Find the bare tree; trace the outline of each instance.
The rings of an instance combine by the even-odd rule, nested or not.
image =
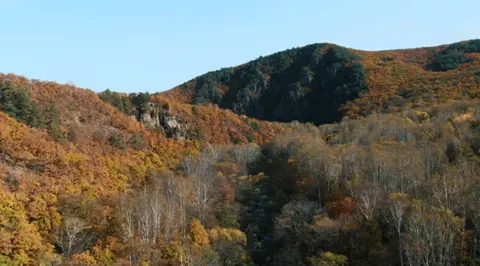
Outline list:
[[[374,184],[369,184],[356,188],[350,188],[353,197],[356,199],[357,204],[356,206],[359,211],[363,217],[367,220],[374,220],[377,216],[378,211],[378,207],[382,198],[382,194],[380,189]]]
[[[443,154],[440,148],[437,144],[429,142],[428,142],[422,145],[422,154],[425,167],[425,174],[427,178],[429,178],[436,173],[438,173],[440,169],[441,164],[445,159]]]
[[[365,149],[355,144],[353,144],[342,150],[342,175],[345,180],[349,180],[353,179],[357,177],[363,177],[367,175],[370,165],[369,159],[371,159],[371,155],[366,152]]]
[[[191,197],[191,192],[192,190],[190,184],[184,180],[182,180],[176,183],[176,201],[178,205],[179,219],[178,224],[180,227],[182,240],[186,239],[187,233],[187,206],[190,195]]]
[[[443,208],[453,210],[460,211],[461,208],[465,207],[465,201],[466,199],[465,194],[468,187],[468,178],[461,174],[456,171],[451,171],[443,175],[438,176],[432,185],[433,195],[435,199],[436,204]]]
[[[251,144],[247,144],[249,145],[245,145],[238,147],[234,147],[233,149],[233,153],[235,160],[236,163],[239,168],[239,172],[244,175],[248,173],[248,165],[256,160],[260,155],[260,149],[257,145]]]
[[[133,201],[128,197],[124,196],[119,201],[117,213],[121,231],[124,242],[127,242],[134,238],[135,234],[135,210]]]
[[[199,168],[198,165],[199,158],[192,155],[190,155],[185,157],[182,163],[182,166],[183,170],[187,176],[198,176],[201,172],[202,169]]]
[[[321,142],[309,146],[301,147],[301,149],[295,153],[299,164],[299,170],[308,177],[313,178],[319,207],[323,207],[326,201],[327,196],[334,187],[339,184],[342,171],[342,165],[333,150],[330,150],[328,146]]]
[[[213,178],[209,177],[201,177],[194,180],[194,188],[193,192],[194,200],[194,204],[196,208],[198,217],[203,224],[205,221],[206,215],[209,209],[210,204],[213,202],[213,193],[214,185]]]
[[[76,217],[65,217],[62,226],[57,232],[56,237],[57,242],[66,256],[70,256],[75,253],[83,251],[89,240],[88,236],[86,234],[86,230],[90,228],[87,223],[81,219]]]
[[[410,204],[407,194],[395,193],[390,196],[390,198],[385,207],[384,212],[384,220],[391,230],[392,229],[394,231],[398,240],[398,247],[399,245],[398,251],[401,265],[404,265],[403,250],[401,234],[403,223],[404,225],[404,217],[407,210]]]
[[[214,191],[214,183],[216,175],[215,169],[215,165],[217,162],[219,154],[218,150],[209,146],[209,147],[205,153],[200,154],[199,158],[189,157],[186,158],[183,164],[184,170],[193,182],[193,199],[197,214],[202,223],[204,223],[210,205],[213,201]]]
[[[190,180],[183,179],[182,177],[170,175],[165,178],[164,184],[165,205],[164,218],[164,241],[168,244],[173,234],[179,229],[183,241],[186,237],[187,219],[187,208],[192,197],[192,188]]]
[[[416,189],[420,184],[423,180],[424,174],[425,172],[421,154],[414,148],[409,146],[399,145],[398,149],[393,150],[392,155],[394,159],[394,167],[395,171],[394,175],[397,176],[398,180],[397,186],[398,192],[405,193],[416,193]]]
[[[153,230],[152,225],[152,219],[151,210],[149,207],[149,196],[145,187],[139,194],[136,200],[136,227],[138,231],[138,235],[141,241],[146,244],[151,244],[151,235]]]
[[[470,252],[470,256],[474,258],[479,256],[480,254],[480,208],[477,206],[471,209],[471,219],[474,227],[473,232],[471,243]],[[476,203],[480,202],[480,186],[477,186],[477,191],[475,196],[474,197],[476,201]]]
[[[201,159],[205,161],[208,165],[212,165],[213,166],[219,161],[221,153],[222,153],[222,149],[214,146],[209,143],[207,143],[206,148],[205,147],[202,151],[202,155]]]
[[[403,193],[416,193],[416,189],[424,179],[424,167],[421,155],[415,148],[402,144],[390,144],[387,146],[374,146],[370,148],[369,179],[372,182],[376,183],[380,188],[388,193],[394,193],[398,192]]]
[[[477,206],[480,201],[480,176],[478,172],[478,165],[465,160],[460,160],[459,165],[459,174],[464,181],[464,189],[459,196],[462,200],[456,205],[461,204],[461,205],[455,207],[456,212],[462,213],[462,216],[470,220],[473,226],[472,237],[470,241],[470,257],[479,259],[480,255],[480,208]],[[463,230],[465,231],[465,222]],[[466,241],[462,241],[462,243]]]
[[[176,199],[176,188],[174,176],[167,176],[167,182],[160,182],[160,180],[151,180],[148,185],[144,185],[143,189],[121,199],[118,205],[117,215],[124,242],[130,242],[131,246],[140,244],[145,248],[141,250],[136,248],[128,251],[132,262],[134,255],[145,254],[149,261],[152,261],[153,249],[159,240],[163,240],[167,245],[174,234],[178,229],[180,224],[178,221],[178,213]],[[138,239],[137,243],[131,241]]]
[[[366,175],[367,180],[375,184],[379,187],[384,191],[388,193],[396,189],[392,189],[395,185],[389,178],[390,169],[389,168],[391,158],[389,154],[377,147],[373,146],[368,149],[368,171]]]
[[[131,195],[124,195],[119,201],[117,208],[117,217],[119,224],[120,229],[123,242],[126,243],[133,244],[132,240],[133,241],[137,234],[136,227],[137,223],[136,220],[137,220],[135,203]],[[128,252],[128,256],[131,266],[134,260],[134,250],[128,249],[127,254]]]
[[[163,224],[164,226],[163,231],[164,243],[167,244],[169,243],[172,237],[181,225],[178,220],[179,216],[181,221],[181,214],[178,212],[182,211],[174,200],[175,199],[170,199],[166,201],[164,211],[164,217]]]
[[[305,174],[306,176],[314,178],[315,190],[317,201],[319,207],[323,207],[325,203],[326,198],[330,189],[329,184],[328,168],[328,164],[324,163],[323,158],[320,158],[307,153],[308,152],[304,152],[299,154],[299,164],[301,172]]]
[[[162,228],[163,219],[164,213],[167,214],[167,207],[165,203],[165,199],[159,186],[159,184],[155,184],[150,188],[150,192],[148,196],[148,207],[151,214],[151,231],[150,242],[154,244],[156,243],[158,234],[159,234]]]
[[[438,209],[419,201],[412,202],[412,210],[409,214],[405,224],[406,225],[403,248],[409,265],[453,265],[460,256],[461,252],[459,248],[459,244],[455,239],[460,236],[460,231],[462,220],[454,215],[448,210]]]

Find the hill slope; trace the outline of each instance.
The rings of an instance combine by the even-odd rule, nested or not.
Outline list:
[[[229,111],[206,107],[194,108],[190,105],[177,103],[157,97],[150,99],[148,112],[142,113],[142,117],[154,120],[159,113],[151,114],[154,110],[186,127],[187,138],[178,139],[163,132],[161,126],[151,128],[145,120],[139,121],[104,101],[94,92],[69,85],[33,80],[11,74],[0,74],[0,235],[0,265],[36,265],[43,260],[48,265],[57,265],[58,259],[56,253],[67,255],[79,253],[96,244],[96,250],[108,250],[105,241],[118,234],[114,219],[120,197],[130,194],[165,172],[177,172],[185,157],[196,154],[208,143],[221,144],[266,143],[282,130],[283,125],[238,116]],[[88,223],[88,238],[67,253],[64,236],[57,235],[64,232],[69,221]],[[124,252],[119,246],[119,254]]]
[[[479,202],[480,100],[473,99],[437,104],[448,99],[478,98],[479,66],[478,40],[440,47],[378,52],[356,51],[329,44],[307,46],[256,60],[239,67],[210,73],[168,92],[152,95],[137,93],[127,95],[106,91],[99,94],[73,86],[0,74],[0,265],[324,265],[387,265],[407,259],[417,264],[427,260],[439,265],[477,265],[480,257],[480,212],[474,203]],[[269,122],[238,114],[243,113],[259,118],[284,121],[298,120],[322,123],[339,120],[346,115],[360,119],[317,127],[310,124]],[[392,113],[365,115],[376,110]],[[397,209],[394,223],[389,214]],[[402,227],[391,226],[401,220]]]
[[[479,96],[480,70],[480,40],[471,40],[453,44],[426,48],[372,52],[349,49],[331,44],[314,44],[277,53],[251,61],[243,65],[211,72],[193,79],[175,88],[159,94],[168,98],[187,103],[213,103],[222,108],[230,109],[237,113],[265,120],[311,122],[317,124],[339,121],[343,116],[356,117],[365,115],[375,111],[380,112],[397,110],[406,105],[424,106],[429,104],[442,102],[447,99],[475,98]]]

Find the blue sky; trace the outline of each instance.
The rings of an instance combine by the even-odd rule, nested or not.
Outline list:
[[[206,72],[229,66],[237,65],[273,52],[317,42],[329,42],[359,49],[373,50],[416,47],[443,44],[467,39],[480,38],[480,27],[477,19],[480,8],[480,1],[476,0],[404,0],[400,1],[380,0],[338,0],[332,1],[310,0],[243,0],[239,1],[217,0],[196,1],[192,0],[130,0],[0,0],[1,49],[0,72],[17,74],[32,78],[63,83],[72,82],[78,86],[98,91],[108,88],[124,92],[148,91],[153,92],[165,90]]]

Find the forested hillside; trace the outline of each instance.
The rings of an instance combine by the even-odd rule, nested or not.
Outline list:
[[[170,91],[156,94],[140,93],[122,94],[107,90],[99,94],[75,86],[29,79],[11,74],[0,74],[0,265],[365,265],[480,265],[480,100],[480,42],[473,40],[439,47],[375,52],[358,51],[330,44],[316,44],[263,57],[241,66],[209,73]]]
[[[187,156],[194,156],[209,144],[228,144],[266,143],[283,130],[283,125],[238,116],[229,111],[203,106],[197,107],[173,102],[144,94],[132,94],[128,98],[134,99],[130,111],[105,103],[108,97],[70,85],[32,80],[10,74],[0,76],[0,174],[1,182],[0,233],[0,265],[59,265],[68,258],[70,265],[135,265],[149,261],[151,265],[177,262],[197,258],[201,255],[190,238],[190,225],[196,216],[190,213],[201,204],[205,206],[202,198],[193,198],[196,181],[192,175],[187,175],[181,166]],[[208,187],[208,205],[214,200],[219,210],[209,208],[201,212],[221,213],[224,209],[220,192],[228,194],[229,181],[218,176],[218,182]],[[149,198],[144,201],[148,206],[130,210],[132,217],[124,217],[122,202],[136,203],[144,189],[153,189],[154,184],[158,185],[151,196],[158,196],[158,206],[152,206]],[[219,234],[220,239],[238,236],[240,243],[226,244],[242,247],[242,232],[221,227],[214,217],[208,228]],[[187,212],[182,222],[177,220],[177,200],[181,200]],[[149,124],[158,116],[169,118],[165,124]],[[165,182],[172,186],[168,196],[157,194],[164,189]],[[136,211],[146,210],[144,222]],[[180,128],[180,136],[168,134]],[[150,210],[157,212],[158,218],[151,217]],[[155,225],[149,223],[149,219],[156,219]],[[173,228],[163,229],[167,222]],[[169,215],[165,213],[167,207],[172,209]],[[130,223],[126,229],[123,219]],[[239,152],[240,160],[246,160]],[[170,123],[179,127],[169,127]]]
[[[448,99],[478,98],[480,79],[480,40],[476,39],[437,47],[373,52],[361,51],[330,44],[313,44],[280,52],[257,59],[240,66],[213,71],[193,79],[161,95],[179,101],[191,103],[213,103],[222,108],[233,110],[236,114],[243,114],[261,119],[287,122],[295,120],[317,124],[337,122],[344,116],[355,118],[374,112],[385,112],[394,111],[405,105],[426,106],[443,102]]]
[[[480,215],[478,205],[480,201],[479,142],[479,101],[454,103],[433,107],[424,112],[411,110],[401,114],[375,114],[360,120],[324,125],[318,128],[299,125],[298,129],[281,136],[262,148],[262,157],[252,169],[255,179],[249,183],[240,200],[246,207],[241,226],[247,233],[248,245],[253,260],[259,265],[479,265]]]

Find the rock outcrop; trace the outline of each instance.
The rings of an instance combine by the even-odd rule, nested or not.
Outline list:
[[[163,131],[168,138],[172,138],[180,140],[183,140],[187,138],[189,133],[189,124],[184,122],[181,118],[170,114],[168,108],[163,107],[158,104],[154,103],[147,103],[147,104],[138,109],[138,115],[137,119],[141,122],[148,128],[154,128]]]

